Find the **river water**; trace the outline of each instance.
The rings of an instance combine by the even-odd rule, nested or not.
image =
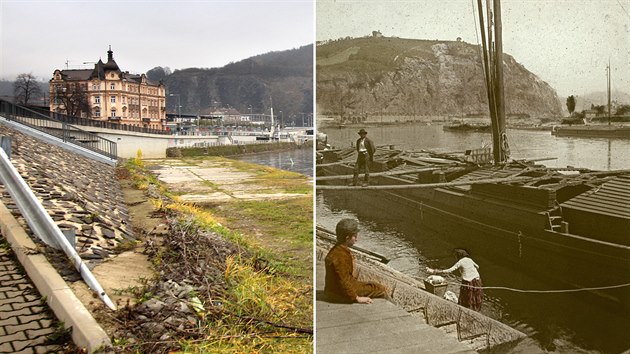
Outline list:
[[[240,156],[236,159],[243,161],[272,167],[279,169],[300,173],[309,176],[313,177],[313,156],[314,152],[310,147],[286,151],[276,151]]]
[[[630,348],[630,316],[626,309],[620,308],[588,293],[557,293],[549,294],[527,293],[499,290],[486,290],[482,312],[526,333],[529,337],[507,352],[514,353],[620,353]],[[336,193],[332,191],[316,192],[316,206],[317,224],[333,231],[337,221],[345,217],[357,218],[361,226],[359,246],[381,253],[391,259],[389,266],[420,280],[426,276],[425,267],[449,267],[456,261],[449,252],[459,245],[451,244],[429,230],[411,228],[404,218],[398,216],[395,209],[379,209],[379,206],[358,207],[349,198],[349,193]],[[594,139],[555,137],[548,131],[508,130],[512,158],[557,158],[542,163],[550,167],[580,167],[601,170],[630,169],[630,140],[616,139]],[[471,132],[444,132],[441,125],[406,124],[397,126],[367,127],[368,135],[377,145],[392,144],[401,149],[421,149],[445,152],[453,152],[480,147],[491,142],[491,133]],[[563,289],[567,287],[547,282],[532,275],[517,273],[498,260],[476,257],[472,249],[472,256],[479,265],[484,285],[537,290]],[[328,143],[337,147],[347,147],[358,138],[358,128],[320,129],[328,135]],[[627,272],[630,281],[630,269],[601,271]],[[458,277],[451,277],[452,282],[458,281]]]

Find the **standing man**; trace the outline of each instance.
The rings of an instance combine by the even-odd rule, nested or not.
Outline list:
[[[364,179],[362,186],[367,186],[369,183],[369,165],[373,160],[373,154],[375,153],[376,149],[373,143],[367,136],[367,131],[362,128],[358,133],[360,136],[356,143],[356,147],[358,154],[357,160],[354,169],[354,173],[352,186],[356,186],[358,182],[358,176],[362,168],[365,172]]]
[[[341,219],[336,226],[337,243],[330,250],[325,258],[325,265],[326,269],[324,293],[329,301],[335,302],[350,303],[354,302],[367,304],[372,303],[372,298],[383,297],[387,297],[388,289],[383,285],[373,282],[365,282],[357,280],[357,273],[354,256],[349,248],[357,242],[358,236],[358,222],[353,219]]]

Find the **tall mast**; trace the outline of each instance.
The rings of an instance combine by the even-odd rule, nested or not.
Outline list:
[[[507,138],[505,126],[505,109],[504,88],[503,65],[501,8],[500,0],[494,0],[494,23],[495,29],[494,33],[495,37],[495,68],[496,72],[495,81],[495,99],[497,111],[497,123],[498,139],[493,135],[494,153],[495,164],[506,162],[507,158]]]
[[[607,100],[608,108],[608,125],[612,124],[611,123],[611,76],[610,63],[610,59],[609,57],[609,62],[607,68],[607,96],[608,102]]]
[[[493,143],[493,155],[495,164],[501,164],[506,162],[509,154],[505,124],[504,81],[503,68],[501,14],[500,0],[486,0],[486,13],[488,20],[488,35],[487,42],[485,38],[483,17],[482,0],[478,0],[479,13],[484,55],[483,56],[490,115],[491,119]]]
[[[490,70],[489,65],[491,60],[485,30],[484,21],[482,0],[477,0],[479,11],[479,17],[481,33],[482,45],[483,59],[483,68],[485,76],[486,88],[492,125],[490,126],[495,127],[495,116],[494,106],[495,108],[494,100],[494,96],[492,87],[492,77],[493,75]],[[488,19],[488,30],[489,36],[491,32],[490,23],[491,19]]]

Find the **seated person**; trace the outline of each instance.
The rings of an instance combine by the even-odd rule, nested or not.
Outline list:
[[[355,302],[368,304],[372,302],[372,298],[383,297],[387,297],[387,288],[380,284],[372,282],[362,282],[357,280],[354,255],[350,251],[349,247],[355,244],[358,238],[358,224],[356,220],[350,219],[342,219],[336,226],[336,230],[337,242],[328,253],[325,259],[326,272],[324,293],[329,301],[349,303]]]

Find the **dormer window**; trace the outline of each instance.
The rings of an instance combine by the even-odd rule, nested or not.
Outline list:
[[[110,85],[110,89],[113,90],[116,88],[115,85],[115,83],[111,83]]]

